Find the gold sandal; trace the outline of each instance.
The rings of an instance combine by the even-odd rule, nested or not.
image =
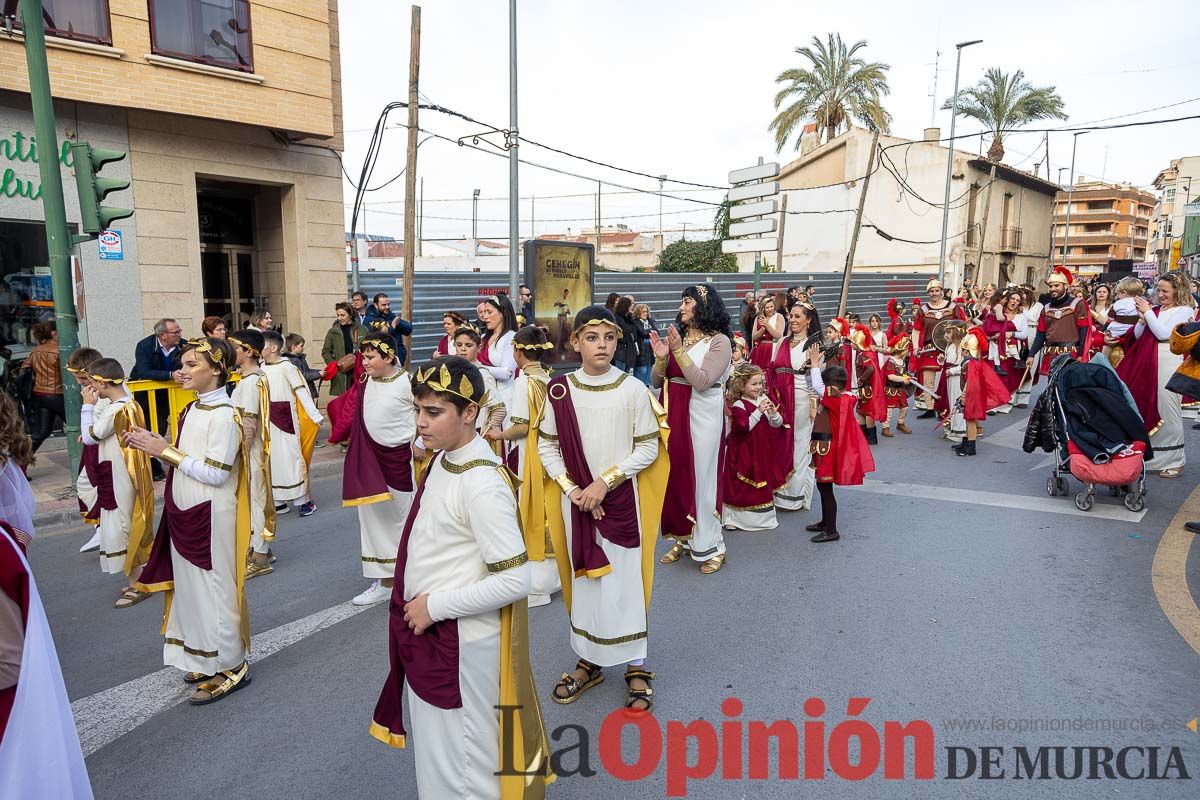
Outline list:
[[[244,661],[241,665],[233,670],[222,671],[209,680],[199,684],[196,688],[196,693],[189,697],[189,704],[196,706],[213,703],[251,683],[251,678],[248,671],[248,663]],[[201,692],[205,692],[207,697],[196,697]]]
[[[183,679],[186,684],[193,685],[212,679],[213,676],[204,673],[196,672],[185,672]]]
[[[563,673],[561,678],[552,691],[552,699],[559,704],[569,704],[573,702],[589,689],[604,681],[602,667],[581,659],[577,662],[576,669],[587,673],[587,678],[581,681],[572,674]],[[559,688],[566,689],[566,696],[559,695]]]
[[[685,551],[685,547],[680,542],[676,542],[660,559],[660,563],[665,564],[674,563],[679,560]]]
[[[627,684],[627,697],[625,707],[627,711],[636,714],[649,713],[654,707],[652,682],[656,677],[654,672],[638,668],[626,670],[624,677]],[[635,679],[642,679],[645,683],[647,688],[634,688],[630,681]],[[645,707],[635,707],[635,703],[644,703]]]
[[[248,560],[246,566],[245,580],[249,580],[255,577],[272,573],[274,569],[269,562],[265,564],[260,564],[252,560]]]
[[[700,568],[700,572],[705,575],[712,574],[720,570],[724,565],[727,559],[727,554],[720,554],[703,562]]]

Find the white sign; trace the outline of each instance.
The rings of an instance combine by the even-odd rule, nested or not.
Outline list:
[[[776,181],[769,182],[740,186],[731,188],[728,193],[728,200],[732,202],[737,202],[743,200],[771,196],[779,193],[779,183]]]
[[[780,167],[779,162],[772,162],[732,171],[729,174],[729,184],[735,184],[772,178],[779,175]]]
[[[777,251],[779,242],[778,237],[765,237],[761,238],[722,241],[722,253],[727,254],[750,252]]]
[[[775,232],[777,224],[774,218],[770,219],[761,219],[731,224],[729,228],[729,236],[736,237]]]
[[[1145,279],[1152,278],[1157,274],[1158,268],[1157,262],[1142,262],[1133,265],[1133,272],[1139,277]]]
[[[730,218],[734,220],[758,216],[762,216],[776,213],[777,209],[777,202],[773,199],[763,201],[732,206],[729,213]]]
[[[123,246],[122,235],[119,230],[107,230],[100,233],[98,237],[99,257],[102,260],[115,260],[119,261],[123,260]]]

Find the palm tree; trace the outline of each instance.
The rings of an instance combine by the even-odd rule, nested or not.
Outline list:
[[[988,159],[998,162],[1004,159],[1003,134],[1036,120],[1049,119],[1067,120],[1063,100],[1053,86],[1035,88],[1026,80],[1022,69],[1006,75],[1000,68],[989,68],[977,85],[960,91],[958,97],[958,113],[976,120],[987,126],[994,136],[987,155]],[[951,110],[953,97],[945,102],[943,110]]]
[[[886,77],[889,65],[879,62],[867,62],[856,53],[868,44],[860,40],[848,48],[838,34],[828,34],[826,43],[814,36],[809,46],[796,48],[795,52],[808,60],[809,66],[784,70],[776,79],[776,84],[786,84],[775,96],[775,109],[779,109],[786,100],[792,99],[791,103],[776,115],[767,129],[774,132],[778,153],[804,121],[811,119],[823,130],[825,141],[833,139],[843,127],[849,128],[852,119],[872,130],[888,131],[892,116],[882,107],[881,98],[890,92]],[[800,137],[796,137],[796,149],[800,147]]]

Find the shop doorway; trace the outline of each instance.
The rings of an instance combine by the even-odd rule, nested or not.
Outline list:
[[[222,317],[229,331],[239,330],[245,327],[254,308],[261,304],[263,292],[260,287],[256,268],[257,252],[255,232],[255,196],[258,186],[210,181],[201,181],[197,186],[198,217],[200,240],[204,316]]]

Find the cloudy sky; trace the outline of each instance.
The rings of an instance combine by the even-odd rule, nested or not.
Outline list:
[[[793,156],[791,143],[778,157],[767,127],[774,115],[775,76],[802,61],[793,51],[814,37],[839,32],[846,41],[867,40],[866,57],[888,63],[893,134],[917,139],[933,117],[948,135],[949,112],[933,112],[934,62],[940,49],[936,106],[952,93],[955,42],[979,38],[985,42],[963,51],[962,85],[975,84],[986,68],[1022,69],[1035,85],[1055,85],[1065,101],[1069,122],[1033,125],[1042,128],[1109,120],[1106,124],[1200,114],[1200,54],[1193,35],[1200,29],[1200,3],[1190,0],[1121,1],[1029,0],[823,3],[748,0],[741,2],[626,0],[518,0],[521,135],[551,146],[625,169],[703,184],[724,185],[729,170],[755,163],[758,156],[785,162]],[[508,122],[508,3],[504,0],[426,0],[422,5],[421,91],[423,99],[502,127]],[[583,176],[573,178],[523,163],[520,174],[521,236],[591,226],[599,179],[604,223],[656,231],[660,198],[630,190],[656,191],[659,183],[523,144],[522,159]],[[371,130],[385,102],[406,99],[409,32],[409,4],[380,0],[354,0],[340,3],[347,167],[356,180]],[[420,147],[418,171],[425,184],[425,238],[469,236],[472,190],[481,189],[479,236],[507,239],[508,161],[433,138]],[[1175,157],[1200,154],[1200,119],[1166,125],[1095,132],[1079,137],[1076,174],[1146,185]],[[711,227],[712,203],[722,192],[668,183],[663,217],[667,229]],[[399,180],[368,195],[367,230],[401,237],[404,182]],[[1006,136],[1007,163],[1029,170],[1045,157],[1042,132]],[[405,130],[387,132],[372,187],[396,175],[404,165]],[[446,115],[422,111],[420,127],[456,139],[482,129]],[[1072,134],[1053,133],[1049,142],[1052,178],[1070,163]],[[959,119],[959,133],[976,132],[979,124]],[[978,150],[978,138],[960,146]],[[406,121],[403,109],[389,119]]]

